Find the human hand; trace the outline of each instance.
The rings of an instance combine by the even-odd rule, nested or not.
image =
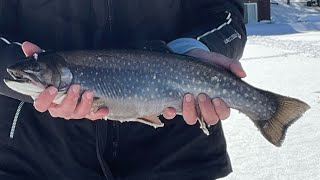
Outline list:
[[[90,112],[93,101],[93,93],[90,91],[86,91],[82,94],[80,103],[77,102],[80,97],[80,85],[72,85],[69,89],[66,95],[61,104],[56,104],[52,102],[56,96],[58,91],[57,88],[51,86],[45,89],[34,101],[34,108],[40,112],[44,112],[48,110],[52,117],[59,117],[67,119],[79,119],[86,118],[92,120],[102,119],[102,118],[107,116],[108,112],[108,108],[100,108],[97,112],[93,113]],[[22,47],[23,51],[26,56],[30,56],[34,54],[34,53],[38,53],[42,51],[38,46],[29,42],[23,42]]]
[[[219,120],[223,120],[227,119],[230,115],[230,109],[220,98],[216,98],[212,100],[205,94],[201,94],[197,97],[201,115],[208,125],[212,125],[216,124]],[[208,52],[204,50],[200,49],[194,49],[187,52],[186,55],[187,55],[199,58],[207,62],[219,65],[229,70],[239,77],[242,78],[246,77],[246,74],[239,61],[231,59],[223,55],[212,52]],[[185,94],[183,101],[183,110],[182,114],[187,124],[192,125],[196,123],[198,114],[197,114],[194,96],[191,94]],[[165,108],[163,115],[166,119],[173,119],[176,114],[175,108]]]

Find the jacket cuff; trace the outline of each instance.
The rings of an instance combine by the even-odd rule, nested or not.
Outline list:
[[[184,54],[189,51],[193,49],[202,49],[206,51],[210,51],[208,47],[206,45],[199,41],[195,39],[191,38],[180,38],[175,40],[174,40],[168,43],[167,46],[175,53],[180,54]]]

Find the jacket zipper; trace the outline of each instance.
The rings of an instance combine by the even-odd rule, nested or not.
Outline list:
[[[109,24],[109,32],[112,33],[112,0],[107,0],[108,11],[107,20]]]

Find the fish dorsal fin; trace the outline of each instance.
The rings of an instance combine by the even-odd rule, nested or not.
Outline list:
[[[164,41],[160,40],[149,40],[151,41],[146,41],[133,44],[132,47],[135,49],[139,49],[151,51],[162,52],[168,53],[172,53],[172,51],[167,45]]]

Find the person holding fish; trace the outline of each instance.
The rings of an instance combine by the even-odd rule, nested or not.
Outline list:
[[[149,179],[194,179],[211,180],[227,176],[232,170],[226,147],[226,144],[220,120],[228,119],[231,109],[219,98],[212,99],[206,94],[184,94],[182,98],[182,114],[172,107],[163,108],[163,117],[140,117],[140,121],[153,122],[161,120],[165,127],[157,129],[139,122],[125,122],[102,120],[113,112],[105,106],[92,112],[92,106],[95,100],[94,88],[82,91],[80,83],[71,85],[59,104],[55,103],[59,92],[57,87],[51,86],[42,91],[36,90],[31,87],[27,90],[37,95],[32,98],[15,92],[2,82],[0,86],[0,115],[0,179],[124,179],[128,180]],[[154,51],[162,51],[166,49],[178,54],[182,54],[198,58],[205,62],[213,63],[228,69],[241,79],[247,75],[239,62],[246,42],[246,33],[243,21],[243,6],[241,0],[195,0],[177,1],[169,0],[129,1],[107,0],[86,1],[82,0],[74,1],[49,0],[45,1],[27,0],[16,1],[0,0],[0,56],[1,64],[0,75],[3,80],[7,74],[7,67],[25,56],[37,58],[44,51],[68,51],[77,50],[145,48]],[[198,127],[203,122],[207,128],[208,136]],[[168,73],[182,70],[172,67],[162,71]],[[25,86],[22,91],[26,91]]]

